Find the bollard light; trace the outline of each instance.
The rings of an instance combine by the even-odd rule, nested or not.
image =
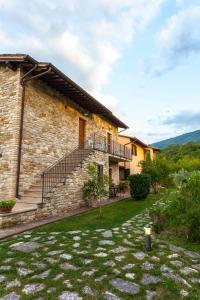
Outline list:
[[[151,225],[149,224],[147,224],[144,228],[145,233],[145,237],[144,244],[145,251],[152,251],[151,238],[151,232],[152,234]]]

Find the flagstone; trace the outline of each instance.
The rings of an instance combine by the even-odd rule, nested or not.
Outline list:
[[[113,236],[111,235],[113,235],[111,230],[107,230],[107,231],[102,232],[102,236],[105,238],[109,238]]]
[[[62,278],[63,278],[64,274],[65,273],[61,273],[57,275],[53,280],[57,281],[58,280]]]
[[[193,268],[199,270],[200,272],[200,264],[196,264],[192,265]]]
[[[120,261],[121,261],[126,258],[124,257],[126,256],[121,255],[120,256],[116,256],[115,259],[115,260]]]
[[[12,267],[10,266],[6,266],[2,265],[1,267],[0,265],[0,270],[5,271],[11,270]]]
[[[95,269],[93,269],[89,271],[85,271],[81,274],[84,276],[91,276],[96,272],[98,271]]]
[[[15,287],[20,287],[21,286],[21,282],[17,279],[13,280],[7,283],[6,287],[7,289]]]
[[[39,248],[40,246],[41,248],[41,244],[37,242],[19,242],[21,243],[17,243],[10,246],[13,249],[21,252],[28,253],[32,252],[34,250]]]
[[[175,258],[178,258],[179,256],[179,254],[175,253],[167,256],[169,259]]]
[[[126,273],[125,276],[127,279],[134,279],[135,278],[135,274],[133,273]]]
[[[196,258],[200,259],[200,254],[192,251],[186,250],[188,251],[184,251],[184,254],[189,257],[192,258]]]
[[[25,285],[25,286],[22,291],[27,295],[36,293],[45,289],[45,285],[43,284],[29,284]]]
[[[156,298],[157,296],[157,292],[148,290],[146,290],[146,299],[148,300],[152,300]]]
[[[94,254],[94,256],[99,257],[107,257],[108,255],[108,254],[103,252],[99,252],[99,253]]]
[[[128,248],[127,248],[120,246],[116,248],[109,251],[112,253],[118,254],[121,253],[128,251]]]
[[[99,242],[100,247],[101,246],[109,245],[113,245],[116,243],[114,241],[108,240],[102,240],[100,241]]]
[[[182,269],[179,271],[183,274],[188,275],[195,273],[197,273],[199,272],[195,269],[188,267],[186,267]]]
[[[145,262],[142,264],[142,268],[145,270],[152,270],[154,268],[154,264],[147,262]]]
[[[83,259],[81,260],[83,264],[87,265],[92,263],[94,261],[91,259]]]
[[[81,298],[78,293],[74,292],[72,292],[64,291],[59,297],[60,300],[82,300],[82,296]]]
[[[81,237],[79,236],[74,236],[73,239],[75,241],[80,241],[81,239]]]
[[[71,260],[72,259],[72,255],[70,254],[61,254],[60,257],[61,258],[68,260]],[[80,254],[80,253],[79,252],[79,254]]]
[[[104,295],[104,299],[107,300],[121,300],[123,299],[119,297],[110,292],[106,291]]]
[[[194,283],[196,284],[200,284],[200,278],[191,278],[190,280]]]
[[[48,252],[49,257],[50,256],[54,256],[60,254],[64,252],[64,250],[53,250],[55,251]]]
[[[71,280],[65,280],[64,283],[68,288],[72,288],[73,287],[70,281]]]
[[[191,287],[191,286],[187,281],[177,274],[171,273],[163,273],[162,275],[168,278],[173,280],[174,281],[178,283],[180,283],[187,286],[187,287]]]
[[[17,268],[17,271],[20,276],[26,276],[34,272],[33,271],[33,270],[25,268]]]
[[[114,261],[110,260],[103,263],[105,264],[103,265],[107,266],[112,267],[116,266],[116,263]]]
[[[41,262],[34,262],[31,264],[35,266],[39,269],[43,269],[46,268],[46,264],[45,264]]]
[[[108,277],[106,276],[108,275],[103,275],[101,276],[96,278],[95,281],[96,282],[98,282],[103,280]]]
[[[88,286],[85,286],[82,290],[83,294],[88,295],[92,295],[93,293],[92,289]]]
[[[60,264],[60,268],[63,270],[78,270],[79,268],[71,264],[67,263],[62,263],[64,264]]]
[[[14,292],[11,293],[1,298],[0,299],[1,300],[19,300],[21,297]]]
[[[146,256],[147,255],[143,252],[137,252],[132,254],[135,258],[139,260],[143,260]]]
[[[7,263],[11,262],[14,258],[6,258],[3,262],[3,263]]]
[[[139,293],[140,289],[140,286],[137,284],[129,281],[125,281],[119,278],[117,278],[112,280],[111,279],[110,284],[117,289],[122,292],[127,293],[134,295]]]
[[[157,276],[152,275],[148,274],[144,274],[141,280],[141,283],[146,284],[144,285],[155,284],[161,281],[159,277]]]
[[[170,261],[171,264],[177,267],[181,267],[183,264],[183,262],[182,261],[174,260],[175,261]]]
[[[131,263],[125,265],[121,268],[124,270],[132,269],[135,265],[136,264],[129,264]]]
[[[189,295],[189,292],[183,289],[181,289],[180,294],[181,296],[186,297]]]
[[[42,279],[44,279],[48,277],[51,271],[51,269],[50,269],[48,270],[47,270],[37,275],[32,276],[33,279],[37,278]]]
[[[185,250],[185,249],[179,246],[177,246],[170,244],[169,247],[170,250],[174,252],[181,252]]]
[[[23,261],[17,261],[16,264],[20,266],[24,266],[26,263]]]
[[[2,275],[0,275],[0,283],[6,280],[6,276]]]

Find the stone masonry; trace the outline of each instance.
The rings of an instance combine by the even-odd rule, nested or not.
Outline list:
[[[65,185],[62,184],[56,187],[49,193],[48,198],[45,199],[45,203],[44,207],[29,211],[21,213],[11,214],[0,216],[0,228],[3,228],[24,223],[28,223],[46,217],[58,215],[78,208],[86,206],[87,204],[83,197],[82,189],[84,184],[90,177],[88,170],[88,165],[92,163],[98,163],[104,165],[104,175],[108,175],[108,154],[103,153],[99,151],[92,151],[90,155],[86,158],[84,162],[76,168],[71,176],[67,179]]]
[[[4,67],[0,67],[0,199],[8,197],[12,197],[15,195],[16,183],[17,159],[18,151],[19,130],[20,124],[21,100],[21,95],[22,89],[19,83],[20,75],[20,69],[14,72],[9,69]]]
[[[113,135],[113,139],[117,140],[117,128],[97,115],[89,114],[85,116],[89,112],[84,112],[83,109],[76,107],[73,102],[52,89],[52,88],[37,80],[37,81],[29,83],[26,88],[25,103],[24,128],[22,150],[22,160],[20,182],[20,189],[21,193],[29,188],[37,179],[42,172],[65,154],[69,153],[78,145],[79,125],[79,118],[82,118],[86,120],[86,140],[95,132],[101,132],[106,136],[107,132],[109,132]]]
[[[112,134],[113,140],[117,140],[117,127],[102,117],[88,112],[79,107],[70,99],[63,96],[49,86],[37,79],[26,84],[25,91],[25,101],[22,150],[20,178],[20,194],[29,189],[39,178],[42,172],[54,163],[65,154],[69,153],[78,145],[79,125],[79,118],[86,119],[86,140],[95,132],[100,132],[106,136],[107,132]],[[5,67],[1,67],[0,70],[0,199],[15,196],[19,139],[22,88],[20,84],[20,78],[22,75],[19,68],[16,72]]]
[[[49,194],[47,199],[45,199],[45,204],[44,208],[37,210],[36,217],[37,219],[43,216],[50,216],[57,215],[63,212],[73,210],[77,208],[86,206],[87,204],[83,197],[83,192],[82,190],[85,182],[87,182],[90,178],[88,171],[88,165],[92,163],[98,163],[104,165],[104,175],[108,175],[108,154],[105,154],[99,151],[93,151],[85,160],[81,166],[77,167],[73,173],[66,181],[65,185],[61,185],[57,187]]]

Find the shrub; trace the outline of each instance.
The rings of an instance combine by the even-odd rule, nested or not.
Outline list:
[[[4,199],[6,200],[1,200],[0,203],[0,209],[11,209],[15,206],[16,202],[14,199]]]
[[[96,202],[99,201],[99,205],[101,206],[101,199],[107,196],[108,194],[108,190],[109,178],[106,176],[104,174],[102,180],[99,180],[99,177],[97,168],[97,164],[93,163],[88,165],[88,172],[91,178],[84,184],[83,191],[84,198],[88,201],[88,205],[92,205],[90,206],[96,205]]]
[[[159,230],[168,229],[175,233],[178,236],[190,241],[196,242],[200,242],[200,172],[196,171],[189,174],[184,173],[177,177],[178,187],[179,185],[179,191],[175,194],[173,196],[167,206],[157,211],[151,213],[152,218]],[[159,225],[161,221],[161,226]]]
[[[138,200],[141,199],[145,199],[149,193],[150,191],[150,176],[147,174],[137,174],[133,175],[130,175],[129,178],[130,189],[131,197]]]
[[[151,219],[153,223],[153,228],[156,234],[157,232],[157,234],[161,233],[162,230],[163,232],[164,226],[164,216],[162,212],[162,208],[158,206],[157,206],[153,208],[152,208],[149,213]]]
[[[166,159],[158,156],[157,158],[153,160],[149,160],[143,161],[141,162],[142,172],[142,173],[147,174],[149,174],[151,178],[151,184],[154,190],[154,191],[155,194],[159,193],[160,189],[160,185],[165,184],[169,178],[170,170],[170,166]]]

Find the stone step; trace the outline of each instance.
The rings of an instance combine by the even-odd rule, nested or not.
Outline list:
[[[30,210],[36,210],[37,208],[37,204],[31,203],[25,203],[18,201],[17,200],[16,204],[12,210],[11,214],[12,213],[17,213]]]
[[[38,204],[42,202],[42,198],[41,196],[39,197],[33,197],[23,196],[19,201],[18,199],[19,203],[34,204]]]

